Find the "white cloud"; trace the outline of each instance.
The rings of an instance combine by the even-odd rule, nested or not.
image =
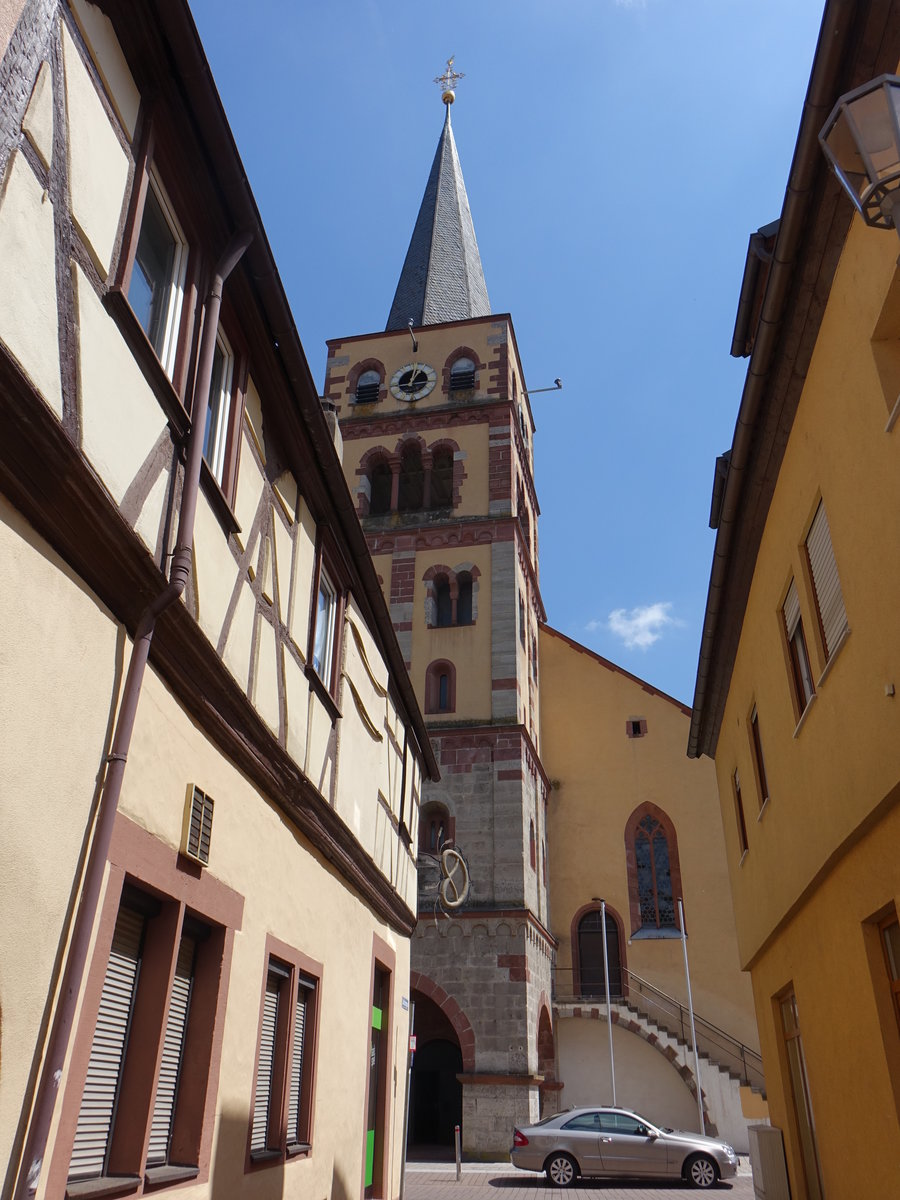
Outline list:
[[[638,648],[645,651],[659,639],[666,628],[679,625],[679,621],[671,615],[672,604],[668,602],[658,602],[650,605],[636,607],[630,610],[618,609],[610,613],[605,624],[605,628],[619,638],[628,649]],[[588,624],[588,630],[604,627],[604,622],[593,621]]]

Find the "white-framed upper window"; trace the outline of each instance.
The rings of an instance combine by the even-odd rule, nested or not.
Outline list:
[[[337,602],[337,592],[323,567],[320,573],[315,625],[312,666],[326,686],[330,686],[333,659]]]
[[[217,334],[210,384],[209,402],[204,440],[204,456],[212,473],[219,484],[223,482],[231,406],[234,369],[234,356],[221,328]]]
[[[187,242],[162,186],[151,172],[149,178],[128,293],[128,301],[152,345],[167,375],[171,378],[174,372],[182,307],[188,252]]]
[[[802,713],[815,693],[815,689],[801,614],[799,598],[795,581],[792,579],[783,606],[783,615],[790,652],[796,696],[800,712]]]

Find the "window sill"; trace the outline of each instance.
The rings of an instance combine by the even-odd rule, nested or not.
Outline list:
[[[313,690],[324,705],[330,716],[333,724],[342,717],[340,708],[329,690],[311,663],[307,663],[304,668],[304,672]]]
[[[291,1143],[287,1145],[286,1153],[288,1158],[293,1158],[301,1156],[308,1157],[311,1151],[311,1144],[307,1143]]]
[[[147,1168],[145,1172],[145,1187],[150,1188],[155,1188],[195,1179],[199,1174],[199,1167],[172,1165],[161,1165],[154,1167]]]
[[[200,485],[224,531],[228,535],[240,533],[241,528],[221,487],[211,471],[205,459],[201,459]]]
[[[66,1189],[67,1200],[78,1198],[90,1198],[120,1195],[137,1190],[141,1182],[140,1176],[129,1175],[127,1176],[111,1176],[97,1177],[80,1181],[68,1183]]]
[[[817,690],[822,687],[831,672],[835,662],[846,643],[849,637],[851,631],[849,626],[845,626],[831,655],[817,682]]]
[[[757,818],[757,822],[761,821],[768,808],[770,798],[767,796],[759,810]]]
[[[818,694],[814,693],[810,698],[805,708],[798,721],[793,734],[793,738],[797,738],[806,722],[809,714],[812,709]]]
[[[742,852],[739,863],[739,867],[743,867],[745,861],[749,853],[749,849],[744,849]]]
[[[255,1166],[269,1165],[283,1161],[284,1155],[280,1150],[267,1150],[252,1151],[250,1154],[250,1163]]]
[[[135,358],[178,439],[185,438],[190,427],[190,418],[170,379],[166,374],[153,347],[133,311],[123,291],[118,288],[111,288],[104,296],[104,306],[115,321],[124,339]]]
[[[642,927],[631,934],[631,940],[673,940],[681,938],[681,932],[677,928],[667,927],[658,928],[648,927]]]

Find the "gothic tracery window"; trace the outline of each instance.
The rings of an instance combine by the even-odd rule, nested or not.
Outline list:
[[[635,837],[635,853],[641,926],[654,925],[658,928],[676,926],[675,907],[672,886],[668,843],[660,822],[648,814],[641,819]]]
[[[632,935],[640,937],[670,937],[678,930],[677,901],[682,892],[676,833],[670,819],[664,811],[651,803],[645,803],[633,812],[627,824],[625,835]]]

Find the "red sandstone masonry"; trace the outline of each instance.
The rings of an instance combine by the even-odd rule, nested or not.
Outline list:
[[[509,981],[514,982],[525,982],[530,980],[530,973],[525,955],[499,954],[497,958],[498,967],[505,967],[509,969]]]

